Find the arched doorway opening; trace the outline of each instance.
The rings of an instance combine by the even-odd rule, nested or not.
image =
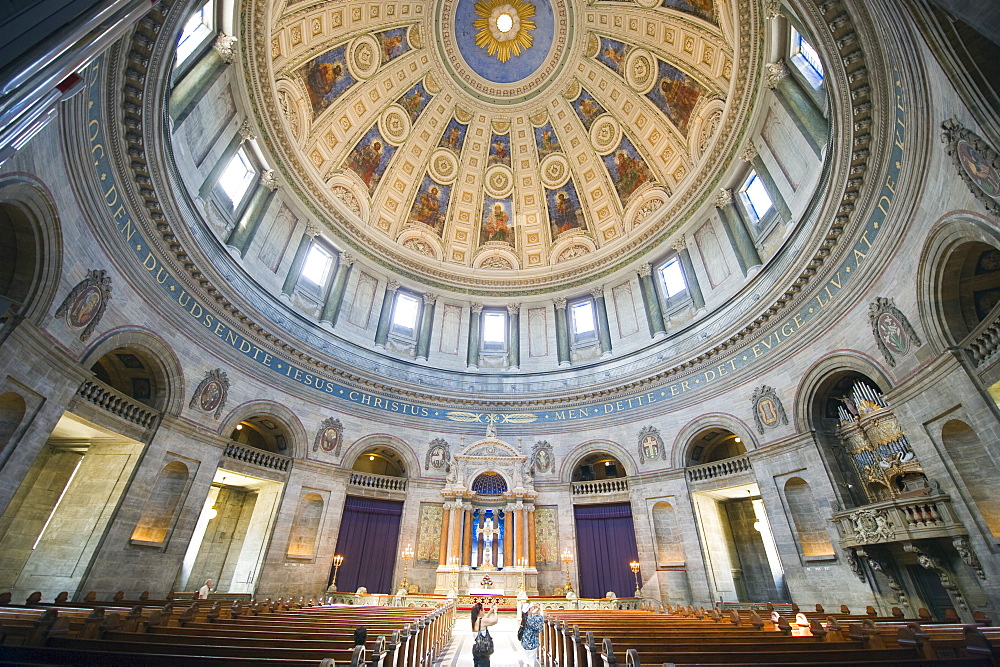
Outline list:
[[[357,456],[351,467],[354,471],[367,474],[401,478],[407,478],[407,473],[405,463],[401,455],[392,448],[386,445],[377,445],[367,449]]]
[[[626,468],[616,457],[606,452],[596,452],[587,455],[580,459],[573,469],[571,482],[585,482],[623,478],[627,476]]]

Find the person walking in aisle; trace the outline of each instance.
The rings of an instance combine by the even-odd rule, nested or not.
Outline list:
[[[487,607],[485,611],[482,603],[476,602],[471,611],[472,630],[475,632],[472,651],[473,655],[474,667],[490,667],[490,657],[494,650],[493,639],[488,631],[488,627],[494,625],[498,622],[496,605],[491,611]]]

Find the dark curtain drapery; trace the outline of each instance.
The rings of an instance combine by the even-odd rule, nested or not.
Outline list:
[[[630,562],[638,560],[637,547],[630,503],[574,506],[580,583],[579,595],[583,598],[603,598],[609,590],[621,597],[632,597],[635,589],[635,578],[629,566]]]
[[[347,496],[345,502],[337,544],[336,553],[345,557],[337,577],[337,590],[353,592],[363,585],[371,593],[392,593],[392,578],[396,555],[396,550],[403,507],[403,502]],[[331,566],[330,579],[334,572]]]

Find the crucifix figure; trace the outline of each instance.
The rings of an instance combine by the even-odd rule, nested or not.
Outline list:
[[[485,520],[480,532],[483,538],[484,546],[481,567],[493,567],[493,551],[492,547],[493,541],[493,537],[500,532],[494,526],[493,518],[489,515]]]

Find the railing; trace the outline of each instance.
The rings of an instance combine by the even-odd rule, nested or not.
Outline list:
[[[88,379],[83,382],[77,391],[77,395],[101,409],[122,418],[143,428],[149,428],[153,426],[158,416],[158,412],[96,379]]]
[[[966,534],[967,530],[955,516],[947,495],[914,499],[894,499],[871,504],[836,513],[831,518],[838,524],[842,546],[846,548],[871,544],[901,542],[942,537],[952,537]]]
[[[627,478],[611,478],[613,479],[577,482],[572,482],[572,495],[584,495],[607,494],[626,492],[629,490],[628,482]]]
[[[404,478],[375,474],[352,472],[350,476],[349,483],[351,485],[374,489],[394,491],[406,491],[407,480]]]
[[[233,442],[226,444],[223,456],[239,461],[269,469],[283,472],[288,470],[292,459],[286,456],[269,452]]]
[[[689,481],[699,481],[723,477],[749,471],[752,471],[752,465],[748,456],[744,455],[742,456],[704,464],[688,467],[686,471]]]
[[[1000,311],[994,311],[966,338],[968,342],[964,346],[970,355],[975,366],[980,366],[990,359],[1000,348]]]

